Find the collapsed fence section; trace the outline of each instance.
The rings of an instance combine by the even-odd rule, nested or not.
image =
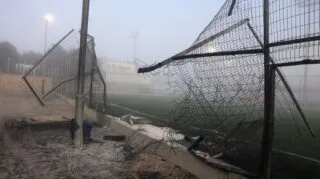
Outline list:
[[[275,121],[274,140],[274,146],[271,154],[277,157],[273,163],[273,177],[279,177],[283,176],[290,177],[300,175],[307,165],[302,166],[298,165],[301,160],[319,165],[319,159],[317,151],[304,148],[306,140],[312,144],[314,134],[307,118],[309,112],[302,108],[298,99],[292,88],[293,80],[287,80],[286,76],[291,70],[275,67],[274,85],[266,81],[270,76],[270,65],[286,62],[295,62],[303,60],[315,60],[320,59],[319,35],[320,31],[319,23],[320,5],[319,1],[313,0],[306,1],[294,0],[287,1],[275,0],[271,1],[253,0],[227,0],[223,6],[210,23],[205,28],[189,48],[157,64],[140,68],[138,72],[145,73],[164,68],[169,80],[169,85],[176,93],[176,109],[170,123],[173,129],[177,129],[187,135],[202,136],[208,140],[203,143],[204,148],[213,155],[221,152],[224,154],[222,159],[253,172],[261,171],[261,150],[267,150],[260,147],[262,142],[263,129],[267,127],[264,122],[269,120],[266,115],[273,118],[273,108]],[[275,106],[271,108],[273,101],[265,102],[274,95],[266,94],[272,85],[275,90]],[[304,77],[308,78],[308,72],[305,68],[300,70],[305,72]],[[290,172],[290,167],[297,169],[296,173]],[[320,174],[314,171],[310,176],[316,176]],[[270,48],[270,53],[266,50]],[[272,127],[271,122],[268,127]],[[296,146],[301,144],[301,148]],[[287,162],[282,163],[278,160]]]
[[[46,103],[50,103],[50,100],[60,95],[73,99],[75,99],[77,82],[79,54],[79,42],[80,34],[72,30],[64,36],[61,40],[52,46],[45,54],[23,77],[30,89],[37,98],[41,105],[45,105]],[[95,108],[93,101],[102,101],[102,108],[106,110],[107,104],[106,84],[104,78],[104,77],[98,65],[97,57],[95,51],[95,44],[93,36],[88,36],[86,57],[85,62],[85,98],[89,107]],[[31,74],[42,79],[42,84],[35,86],[33,82],[34,78],[30,78]],[[97,96],[94,94],[102,94],[103,97]]]

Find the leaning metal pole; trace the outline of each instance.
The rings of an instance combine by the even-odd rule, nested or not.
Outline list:
[[[103,98],[104,110],[108,109],[107,108],[107,87],[106,82],[103,77],[103,75],[102,75],[97,61],[97,57],[95,51],[96,50],[93,50],[94,58],[95,65],[97,70],[97,72],[102,82],[103,86]]]
[[[77,125],[77,129],[75,133],[75,138],[74,143],[77,148],[82,148],[83,146],[83,129],[84,107],[84,94],[85,72],[85,61],[86,57],[87,41],[88,21],[89,13],[89,8],[90,0],[83,0],[82,12],[82,16],[81,29],[79,57],[78,70],[77,89],[76,98],[75,113],[75,117]]]
[[[194,50],[204,45],[209,43],[215,39],[216,39],[233,30],[239,27],[244,24],[248,23],[249,21],[249,19],[244,19],[240,21],[221,31],[193,45],[177,54],[163,61],[151,66],[144,68],[140,68],[138,69],[138,73],[145,73],[153,71],[156,69],[157,69],[172,62],[176,57],[185,55]]]
[[[274,70],[271,69],[269,58],[270,58],[269,39],[269,0],[263,0],[263,15],[264,49],[264,114],[263,135],[261,148],[261,152],[260,177],[263,179],[270,179],[271,175],[271,164],[273,137],[273,131],[274,109],[274,93],[275,89],[274,82]]]

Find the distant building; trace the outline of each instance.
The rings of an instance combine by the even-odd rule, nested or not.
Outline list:
[[[151,79],[146,77],[143,75],[137,73],[137,69],[135,65],[133,63],[117,61],[104,60],[103,63],[103,70],[106,74],[105,76],[107,83],[107,89],[109,93],[149,93],[153,92],[152,88]]]
[[[20,74],[24,74],[28,71],[34,66],[32,65],[30,65],[21,63],[17,63],[16,65],[15,63],[15,72]],[[33,74],[35,71],[34,69]]]

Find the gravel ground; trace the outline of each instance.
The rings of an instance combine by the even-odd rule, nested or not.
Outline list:
[[[180,168],[169,163],[160,157],[142,153],[131,160],[124,160],[127,153],[126,143],[122,142],[106,141],[94,141],[87,144],[83,150],[74,148],[70,139],[68,130],[65,128],[42,129],[23,126],[27,123],[23,120],[14,120],[6,121],[2,128],[0,138],[0,178],[20,178],[24,179],[31,178],[196,178],[196,177]],[[102,136],[108,132],[104,129],[100,128],[94,128],[93,133],[94,139],[102,139]]]
[[[164,160],[160,157],[149,154],[143,152],[129,160],[124,160],[125,156],[133,149],[123,142],[106,141],[94,142],[87,144],[83,150],[74,148],[67,128],[63,126],[51,125],[52,122],[63,121],[63,116],[69,118],[73,117],[74,113],[74,107],[57,98],[48,100],[45,107],[41,107],[31,94],[5,93],[0,93],[0,179],[13,178],[13,179],[48,178],[139,178],[196,178],[195,176]],[[92,132],[93,138],[99,140],[106,134],[113,135],[117,131],[108,131],[102,128],[94,128]],[[28,122],[37,123],[47,122],[45,127],[38,126],[24,127]]]

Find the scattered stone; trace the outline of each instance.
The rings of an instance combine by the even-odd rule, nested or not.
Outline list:
[[[103,136],[104,141],[105,140],[118,141],[124,141],[126,138],[126,136],[122,135],[107,135]]]

